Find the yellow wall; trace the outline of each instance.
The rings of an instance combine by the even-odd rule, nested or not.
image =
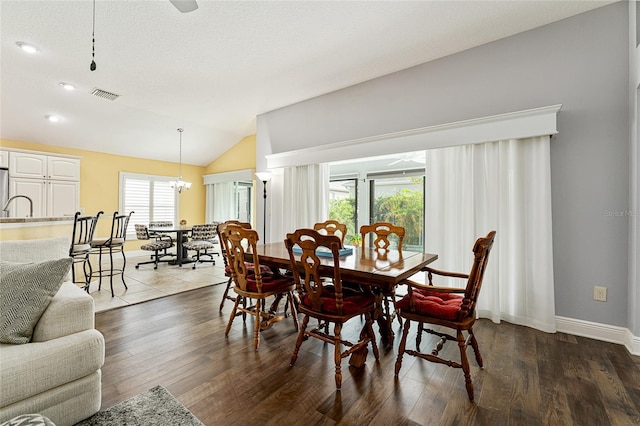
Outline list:
[[[78,156],[81,157],[80,184],[80,207],[85,209],[86,214],[94,214],[101,210],[107,215],[119,210],[119,172],[127,172],[171,176],[178,174],[178,163],[144,159],[34,143],[1,139],[0,148],[14,148]],[[179,198],[179,217],[191,223],[203,223],[205,219],[205,191],[202,178],[206,167],[182,164],[183,179],[192,183],[191,189],[182,193]],[[72,233],[70,226],[66,232],[63,226],[52,226],[1,229],[0,240],[27,239],[69,235]],[[110,232],[110,220],[101,219],[96,233],[101,236],[106,235]],[[127,250],[138,250],[140,244],[135,241],[127,242]]]
[[[209,174],[251,169],[255,170],[256,164],[256,135],[251,135],[244,138],[231,148],[209,164],[205,169],[205,174]]]
[[[119,209],[119,172],[126,172],[170,176],[178,175],[178,163],[144,159],[28,142],[0,139],[0,148],[13,148],[77,156],[81,157],[80,186],[80,207],[85,209],[85,214],[94,214],[101,210],[108,216]],[[182,164],[183,179],[192,183],[191,189],[182,193],[179,198],[179,218],[187,221],[192,224],[205,222],[205,205],[206,199],[202,176],[207,174],[249,169],[255,169],[256,136],[252,135],[244,138],[206,167]],[[0,240],[14,240],[44,238],[62,236],[71,236],[73,225],[63,224],[49,226],[34,226],[14,228],[3,228],[0,232]],[[100,220],[96,235],[104,236],[109,234],[111,222],[107,218]],[[141,243],[134,240],[127,242],[126,251],[138,250]]]

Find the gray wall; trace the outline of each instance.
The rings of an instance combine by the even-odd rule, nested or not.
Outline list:
[[[556,315],[618,326],[628,326],[628,218],[615,213],[627,211],[629,204],[628,4],[621,2],[546,26],[268,113],[258,117],[258,155],[282,152],[352,139],[563,103],[558,120],[559,133],[552,141],[551,159],[552,177]],[[608,302],[592,301],[594,284],[608,287]]]

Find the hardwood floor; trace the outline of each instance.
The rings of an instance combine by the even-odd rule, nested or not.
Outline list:
[[[291,319],[285,319],[262,333],[259,352],[252,350],[252,319],[236,318],[228,337],[223,336],[231,305],[229,301],[221,314],[218,309],[224,285],[217,285],[96,314],[96,327],[106,338],[106,360],[102,371],[103,409],[159,384],[165,387],[205,424],[334,425],[640,425],[640,357],[630,356],[623,346],[560,333],[549,334],[507,323],[497,324],[481,319],[475,328],[486,369],[480,370],[469,348],[476,403],[468,402],[461,370],[405,356],[399,378],[394,379],[394,367],[399,339],[398,324],[394,323],[395,339],[390,345],[380,342],[380,361],[376,363],[371,351],[363,368],[354,369],[343,359],[343,385],[341,393],[335,390],[332,346],[313,339],[303,343],[296,365],[288,367],[296,336]],[[362,323],[357,318],[343,329],[347,333],[359,333]],[[454,357],[459,348],[450,342],[444,350]],[[421,348],[433,343],[425,335]]]

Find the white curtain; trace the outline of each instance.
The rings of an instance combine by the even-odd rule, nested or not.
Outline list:
[[[285,168],[283,179],[283,204],[282,219],[285,233],[291,232],[297,229],[313,227],[315,223],[325,221],[328,216],[329,182],[329,164],[314,164]]]
[[[206,209],[205,213],[207,223],[216,222],[223,222],[232,219],[237,219],[235,205],[235,182],[222,182],[206,185]]]
[[[471,249],[476,238],[496,229],[496,241],[492,250],[478,304],[478,316],[490,319],[495,322],[502,320],[535,328],[547,332],[555,332],[550,169],[550,138],[546,136],[519,140],[512,140],[428,150],[426,168],[425,251],[439,254],[439,260],[433,266],[439,269],[469,272],[472,260]]]

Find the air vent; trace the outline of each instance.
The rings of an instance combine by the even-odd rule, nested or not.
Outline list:
[[[120,95],[96,88],[94,88],[90,93],[93,95],[106,99],[113,101],[113,100],[117,99]]]

